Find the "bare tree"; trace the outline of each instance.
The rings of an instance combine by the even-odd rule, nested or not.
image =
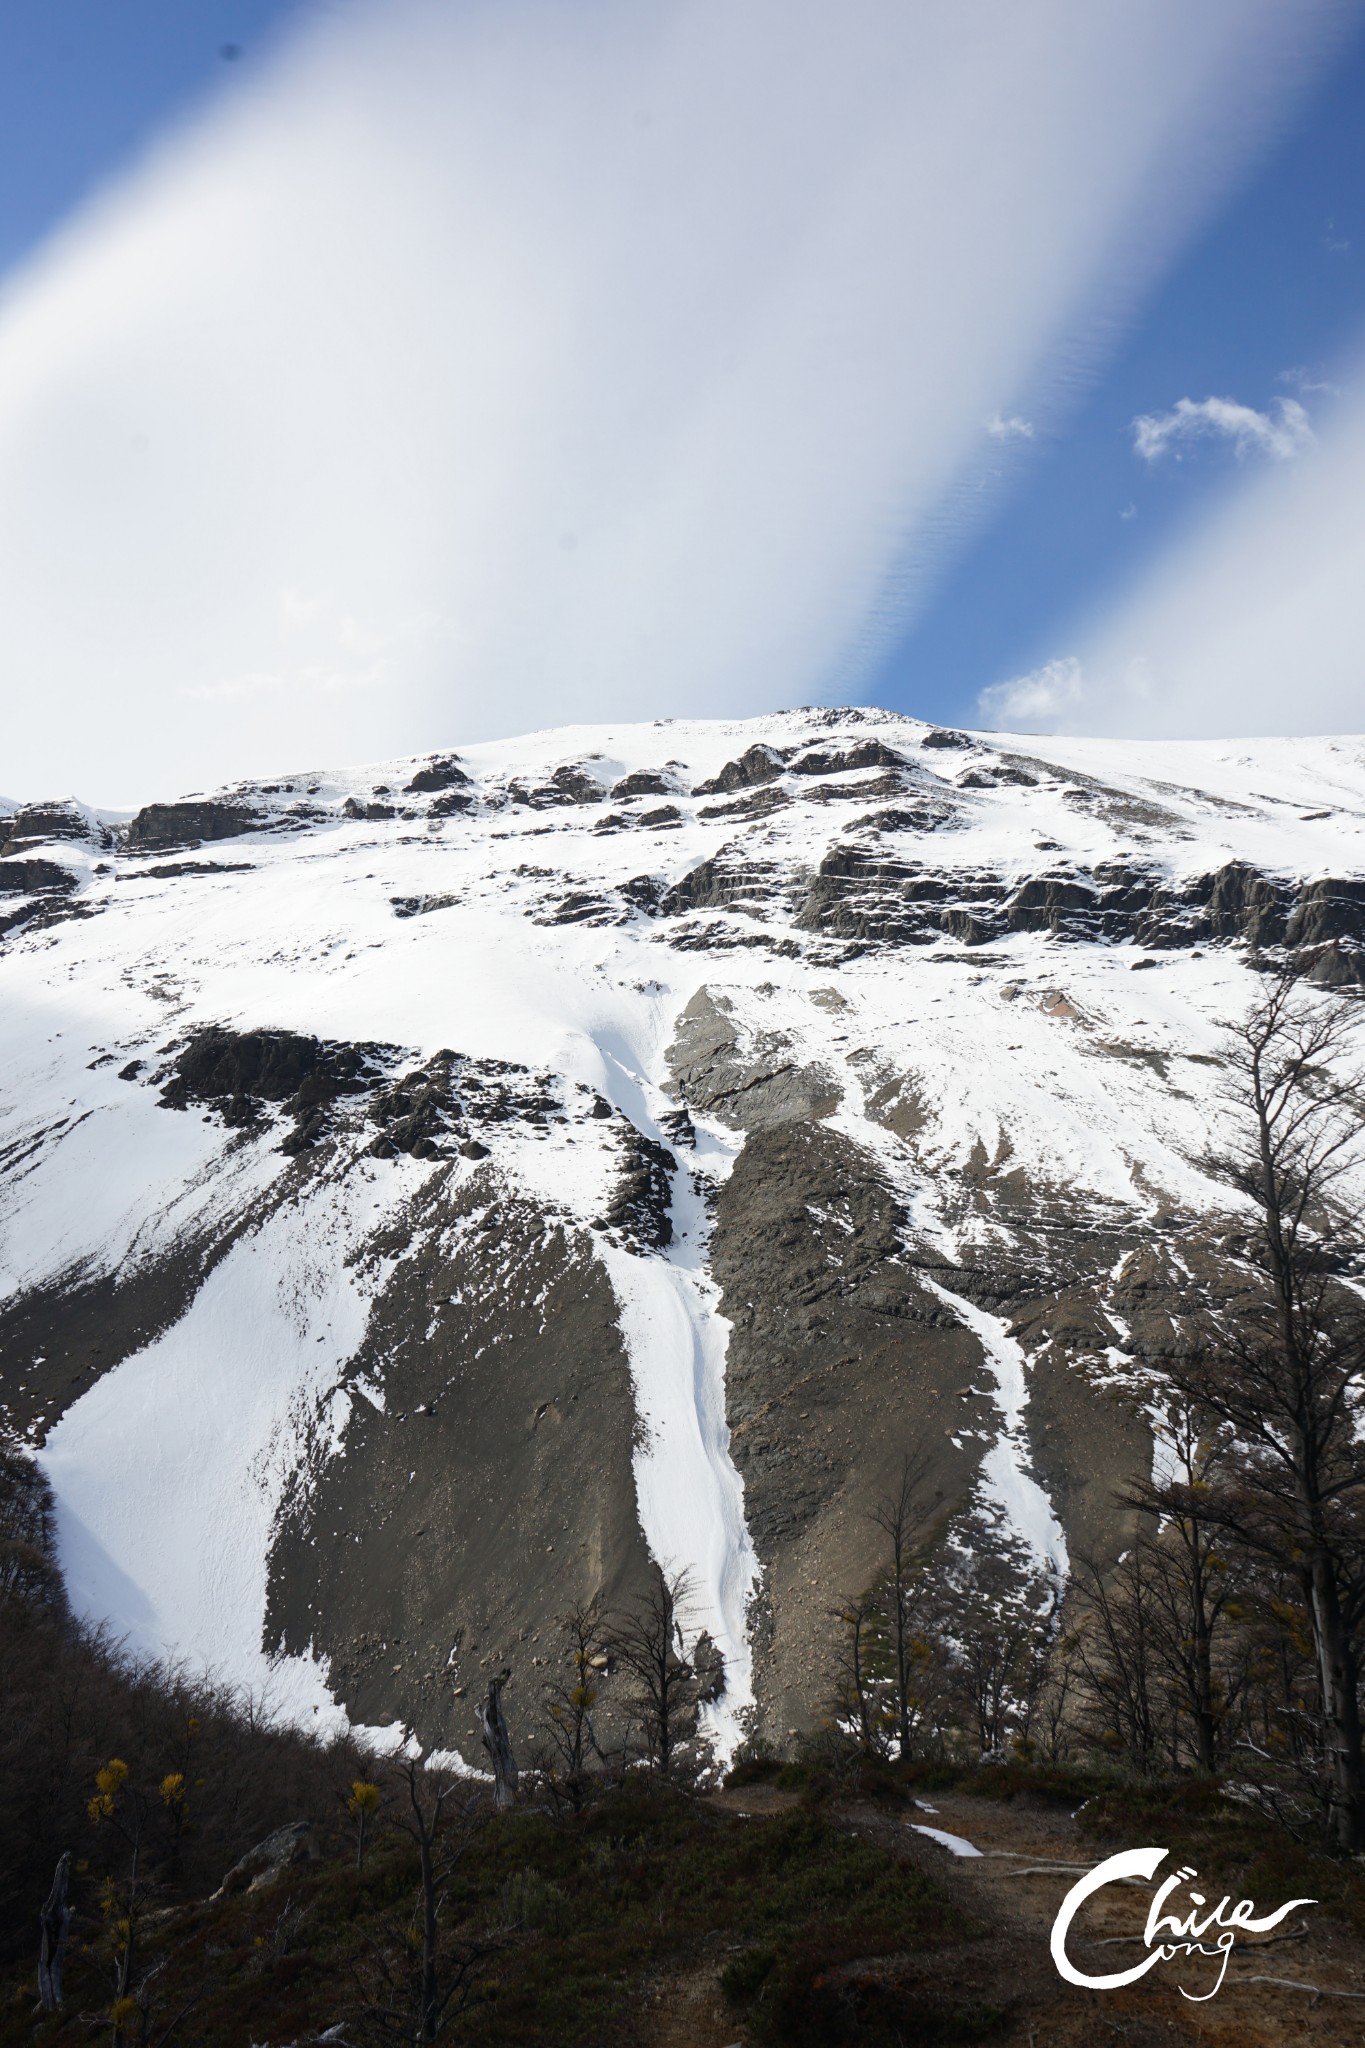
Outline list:
[[[1148,1579],[1146,1611],[1153,1661],[1190,1725],[1192,1759],[1198,1770],[1211,1774],[1219,1767],[1226,1742],[1226,1729],[1240,1689],[1222,1652],[1238,1582],[1228,1566],[1224,1534],[1203,1507],[1232,1448],[1225,1428],[1206,1429],[1193,1402],[1176,1399],[1157,1431],[1167,1467],[1159,1482],[1140,1482],[1127,1489],[1123,1501],[1160,1525],[1144,1553]]]
[[[655,1564],[650,1586],[630,1613],[617,1619],[609,1632],[612,1652],[636,1684],[633,1704],[643,1732],[647,1759],[663,1778],[674,1774],[682,1746],[697,1733],[698,1685],[694,1663],[686,1647],[682,1625],[690,1603],[692,1588],[687,1572],[669,1572]]]
[[[398,1798],[389,1823],[417,1846],[420,1882],[410,1924],[395,1932],[392,1948],[372,1958],[355,2024],[361,2034],[378,2042],[410,2043],[415,2048],[433,2041],[477,1996],[479,1974],[493,1944],[453,1942],[442,1925],[450,1878],[472,1839],[480,1802],[477,1795],[452,1812],[460,1781],[447,1773],[431,1770],[419,1759],[405,1759],[398,1767]]]
[[[1140,1537],[1112,1571],[1106,1571],[1085,1555],[1076,1559],[1076,1585],[1087,1610],[1077,1638],[1077,1657],[1082,1683],[1104,1746],[1123,1751],[1138,1772],[1149,1773],[1157,1763],[1163,1731],[1152,1616],[1152,1572],[1147,1539]]]
[[[1026,1740],[1031,1699],[1041,1676],[1040,1663],[1029,1655],[1031,1645],[1041,1649],[1051,1640],[1056,1596],[1054,1580],[1038,1570],[1026,1545],[1010,1532],[995,1526],[975,1510],[955,1532],[939,1563],[941,1632],[946,1642],[949,1678],[982,1756],[999,1755],[1012,1728]]]
[[[1202,1315],[1192,1347],[1164,1365],[1174,1391],[1225,1426],[1240,1448],[1198,1504],[1201,1513],[1274,1569],[1291,1569],[1299,1580],[1311,1626],[1320,1699],[1329,1839],[1342,1854],[1365,1850],[1365,1797],[1360,1700],[1365,1609],[1365,1304],[1341,1278],[1333,1248],[1334,1215],[1345,1198],[1343,1181],[1362,1159],[1362,1093],[1357,1076],[1338,1071],[1353,1052],[1360,1011],[1348,1000],[1310,995],[1294,970],[1277,976],[1230,1040],[1228,1101],[1240,1124],[1236,1145],[1208,1163],[1256,1212],[1245,1293],[1220,1316]],[[1162,1506],[1189,1515],[1192,1489],[1176,1480],[1163,1490]]]
[[[543,1770],[546,1784],[555,1800],[566,1799],[573,1812],[580,1811],[585,1801],[593,1762],[603,1762],[592,1718],[599,1696],[602,1671],[607,1663],[606,1630],[595,1601],[577,1604],[559,1620],[567,1652],[568,1675],[552,1680],[548,1686],[543,1724],[546,1742]]]
[[[881,1613],[873,1594],[844,1600],[832,1613],[840,1629],[834,1674],[833,1717],[837,1725],[850,1731],[859,1748],[866,1754],[880,1753],[883,1746],[873,1662],[873,1635]]]
[[[912,1675],[916,1660],[914,1645],[923,1633],[917,1626],[917,1604],[923,1597],[926,1556],[914,1538],[938,1504],[939,1495],[927,1511],[918,1500],[927,1474],[927,1460],[904,1457],[896,1488],[882,1497],[871,1512],[871,1519],[887,1539],[889,1555],[879,1602],[885,1621],[892,1668],[898,1753],[902,1758],[909,1756],[913,1718]]]
[[[1080,1664],[1080,1641],[1075,1627],[1065,1627],[1037,1640],[1029,1649],[1030,1664],[1027,1682],[1027,1712],[1022,1735],[1023,1753],[1030,1758],[1040,1752],[1050,1762],[1066,1761],[1071,1752]]]

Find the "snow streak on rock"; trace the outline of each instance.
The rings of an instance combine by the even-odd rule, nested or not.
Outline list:
[[[1024,1412],[1028,1397],[1027,1366],[1021,1346],[1009,1336],[1004,1319],[990,1314],[929,1278],[925,1283],[979,1339],[996,1383],[996,1399],[1003,1427],[982,1462],[982,1490],[1005,1524],[1028,1545],[1039,1568],[1059,1584],[1066,1579],[1069,1564],[1065,1535],[1048,1495],[1029,1468],[1029,1456],[1023,1432]]]

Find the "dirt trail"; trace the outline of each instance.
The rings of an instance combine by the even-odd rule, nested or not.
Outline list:
[[[1204,1958],[1158,1965],[1134,1986],[1094,1993],[1064,1984],[1050,1962],[1049,1939],[1053,1920],[1068,1888],[1104,1855],[1064,1811],[1015,1801],[1008,1805],[952,1791],[928,1793],[917,1821],[962,1837],[984,1853],[978,1857],[955,1856],[919,1835],[939,1872],[965,1889],[1018,1953],[1019,1977],[1001,1988],[1022,2000],[1006,2042],[1050,2048],[1122,2039],[1138,2045],[1188,2043],[1204,2048],[1291,2048],[1365,2043],[1365,1999],[1331,1998],[1243,1979],[1266,1975],[1365,1994],[1365,1955],[1350,1933],[1311,1908],[1276,1929],[1281,1938],[1255,1949],[1249,1940],[1239,1943],[1219,1992],[1202,2004],[1181,1995],[1181,1987],[1198,1998],[1212,1989],[1220,1964]],[[1106,1887],[1079,1914],[1067,1948],[1077,1966],[1095,1975],[1123,1970],[1147,1953],[1140,1937],[1152,1893],[1142,1884]],[[849,1818],[879,1834],[910,1832],[906,1823],[860,1814]],[[1282,1901],[1257,1900],[1261,1913]],[[1222,1895],[1209,1885],[1209,1906]],[[1074,1867],[1047,1870],[1049,1862]]]
[[[912,1821],[873,1803],[845,1806],[835,1814],[851,1828],[923,1863],[967,1907],[984,1932],[944,1959],[949,1975],[969,1974],[978,1994],[1012,2008],[1010,2024],[997,2038],[1004,2048],[1092,2048],[1107,2042],[1129,2043],[1131,2048],[1364,2048],[1365,1998],[1315,1998],[1308,1992],[1244,1980],[1267,1975],[1365,1995],[1365,1952],[1349,1931],[1311,1908],[1281,1926],[1282,1939],[1257,1949],[1239,1942],[1221,1990],[1204,2004],[1182,1997],[1181,1985],[1197,1996],[1210,1991],[1219,1965],[1208,1959],[1158,1965],[1134,1986],[1098,1993],[1071,1986],[1059,1979],[1048,1950],[1052,1923],[1067,1889],[1108,1852],[1082,1835],[1068,1811],[1018,1799],[1008,1805],[953,1791],[933,1791]],[[665,2048],[742,2048],[744,2027],[726,2007],[717,1987],[721,1958],[661,1988],[653,2043]],[[1146,1953],[1140,1937],[1151,1895],[1146,1884],[1107,1888],[1079,1914],[1067,1949],[1079,1967],[1096,1974],[1122,1970]],[[736,1812],[776,1811],[797,1804],[794,1795],[755,1785],[715,1795],[716,1803]],[[914,1822],[959,1836],[984,1853],[959,1857],[915,1830]],[[1262,1913],[1282,1903],[1268,1898],[1255,1902]]]

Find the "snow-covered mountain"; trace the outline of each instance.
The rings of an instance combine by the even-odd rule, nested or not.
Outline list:
[[[628,1594],[650,1555],[692,1573],[696,1616],[725,1660],[719,1729],[799,1727],[820,1702],[832,1600],[866,1582],[879,1552],[868,1510],[909,1451],[927,1453],[944,1500],[1012,1525],[1051,1572],[1120,1540],[1113,1488],[1151,1458],[1142,1390],[1228,1223],[1197,1163],[1218,1114],[1218,1029],[1252,994],[1249,948],[1290,948],[1327,984],[1365,984],[1365,743],[1355,740],[1144,745],[963,735],[875,711],[816,710],[749,721],[578,728],[351,772],[318,771],[149,806],[127,821],[71,803],[0,807],[0,1351],[6,1424],[38,1447],[60,1501],[62,1558],[74,1600],[143,1647],[207,1661],[298,1715],[396,1727],[473,1751],[463,1693],[495,1662],[533,1680],[555,1617],[577,1596]]]

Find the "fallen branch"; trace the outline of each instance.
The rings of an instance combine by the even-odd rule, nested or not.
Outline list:
[[[1042,1859],[1033,1861],[1032,1867],[1042,1869],[1085,1872],[1097,1866],[1086,1863],[1071,1862],[1058,1859]],[[995,1850],[986,1850],[978,1852],[983,1858],[1022,1861],[1027,1862],[1031,1860],[1025,1852],[1014,1852]]]
[[[1300,1980],[1287,1979],[1266,1975],[1257,1974],[1243,1977],[1228,1977],[1224,1982],[1234,1987],[1262,1984],[1283,1987],[1312,1993],[1315,1998],[1328,1997],[1365,2001],[1365,1992],[1342,1990],[1317,1985]]]

